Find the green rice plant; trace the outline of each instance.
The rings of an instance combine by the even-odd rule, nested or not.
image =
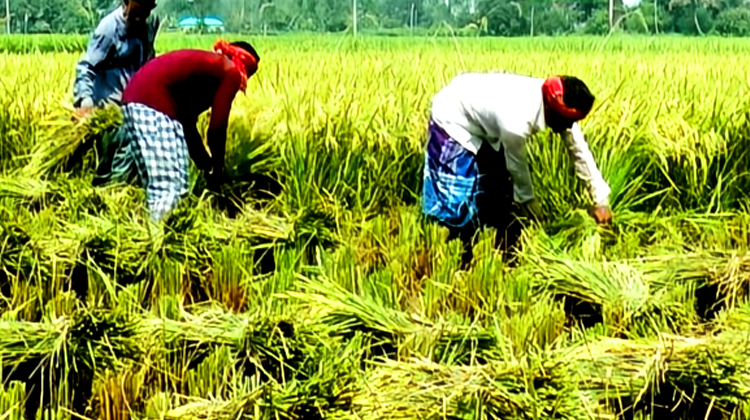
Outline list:
[[[214,275],[206,280],[209,297],[210,299],[220,303],[232,310],[240,312],[247,309],[247,300],[246,296],[247,284],[249,282],[253,272],[253,265],[252,254],[248,254],[243,248],[232,248],[226,247],[213,257]]]
[[[126,420],[138,414],[140,410],[140,404],[139,399],[144,383],[145,378],[142,371],[134,371],[134,369],[117,372],[104,372],[100,381],[96,381],[95,387],[92,391],[92,400],[89,405],[92,412],[99,418],[111,420]]]
[[[40,34],[31,36],[29,35],[11,34],[3,37],[0,43],[0,51],[7,53],[55,52],[81,52],[85,50],[87,41],[86,37],[81,35]]]
[[[5,385],[0,390],[0,412],[10,420],[20,420],[24,419],[23,401],[24,401],[26,395],[25,386],[22,382],[12,382]]]

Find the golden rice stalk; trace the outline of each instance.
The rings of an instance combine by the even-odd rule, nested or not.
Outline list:
[[[242,397],[231,401],[192,399],[193,401],[189,403],[171,410],[166,413],[164,417],[165,420],[196,420],[253,418],[252,415],[256,412],[264,392],[263,388],[259,388],[253,392]]]
[[[0,177],[0,198],[5,197],[9,198],[38,200],[44,197],[54,187],[47,181],[31,177],[10,176]]]
[[[353,400],[354,410],[360,418],[414,419],[419,418],[464,418],[472,413],[485,412],[489,418],[520,419],[546,418],[551,419],[580,419],[593,418],[591,410],[597,408],[597,403],[578,393],[574,382],[566,380],[565,370],[550,364],[543,369],[530,367],[520,363],[495,363],[479,366],[446,366],[422,359],[416,359],[403,362],[388,361],[377,365],[365,379],[366,386]]]
[[[48,134],[38,142],[30,154],[29,161],[26,166],[22,168],[21,173],[24,177],[36,178],[63,169],[65,165],[78,163],[70,161],[83,159],[85,154],[106,131],[120,124],[121,120],[120,110],[116,107],[110,107],[97,111],[87,120],[71,121],[62,117],[53,120],[46,123]]]
[[[750,354],[750,336],[744,331],[729,331],[716,336],[686,337],[662,335],[658,340],[629,340],[606,338],[565,351],[563,355],[573,361],[572,375],[579,381],[581,388],[600,399],[606,398],[613,399],[626,396],[635,397],[635,402],[642,401],[649,395],[657,395],[662,385],[668,385],[681,392],[683,397],[702,395],[723,404],[735,404],[750,398],[750,367],[746,362]],[[678,394],[674,401],[681,399]]]
[[[15,321],[0,321],[0,358],[4,366],[16,366],[26,361],[43,359],[58,353],[65,347],[67,334],[70,328],[70,321],[64,318],[47,323],[38,323]]]

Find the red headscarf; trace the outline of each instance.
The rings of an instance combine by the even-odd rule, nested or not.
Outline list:
[[[563,95],[564,91],[563,87],[562,80],[559,76],[554,76],[546,79],[542,87],[543,96],[546,105],[550,107],[553,111],[566,118],[574,121],[578,121],[585,118],[586,114],[576,109],[567,107],[563,100]]]
[[[214,44],[214,51],[225,56],[233,62],[242,76],[242,80],[240,88],[241,92],[245,92],[247,84],[248,74],[253,74],[257,71],[258,63],[256,58],[251,54],[242,48],[232,45],[226,41],[220,40]]]

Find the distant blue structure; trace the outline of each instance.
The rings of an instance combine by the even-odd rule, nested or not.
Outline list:
[[[223,32],[224,28],[224,22],[220,19],[216,17],[207,17],[203,18],[201,23],[201,19],[194,17],[186,17],[179,21],[178,25],[182,30],[187,31],[191,31],[196,30],[202,27],[210,32]]]

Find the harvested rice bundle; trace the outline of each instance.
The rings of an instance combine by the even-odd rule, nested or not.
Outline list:
[[[38,220],[17,220],[9,221],[0,220],[0,269],[5,269],[18,280],[29,281],[54,287],[49,279],[55,279],[67,268],[73,266],[76,260],[76,254],[77,242],[72,238],[62,235],[58,235],[58,228],[54,222]]]
[[[712,401],[716,408],[729,410],[750,398],[750,367],[746,362],[750,356],[750,337],[743,331],[730,331],[717,336],[697,338],[673,336],[662,336],[660,341],[650,340],[627,340],[606,338],[580,346],[574,350],[563,352],[572,361],[571,378],[578,381],[582,390],[586,391],[596,400],[613,402],[619,400],[627,401],[633,406],[642,406],[657,400],[673,409],[682,408],[697,400]]]
[[[283,387],[277,384],[266,384],[248,393],[236,397],[228,401],[195,399],[190,403],[171,410],[164,414],[164,419],[171,420],[252,420],[260,418],[271,418],[283,420],[299,420],[322,419],[329,405],[325,400],[318,401],[313,397],[299,393],[295,382]]]
[[[48,181],[30,177],[11,176],[0,177],[0,198],[10,198],[26,202],[32,202],[41,200],[53,191],[54,185]]]
[[[92,382],[96,374],[108,369],[118,369],[123,367],[124,362],[138,360],[141,352],[137,323],[131,319],[103,311],[80,311],[70,317],[39,323],[11,321],[0,322],[0,363],[4,368],[3,373],[5,381],[16,380],[26,383],[27,397],[25,404],[27,417],[33,418],[41,401],[42,407],[62,407],[71,408],[81,414],[91,396]]]
[[[90,369],[116,366],[125,359],[135,359],[141,351],[137,337],[139,333],[138,323],[130,318],[116,315],[107,311],[79,311],[69,318],[64,317],[45,322],[36,323],[17,321],[0,321],[0,358],[4,366],[15,366],[28,361],[34,361],[41,363],[53,358],[64,358],[69,367],[76,367],[79,362]]]
[[[113,106],[100,110],[86,120],[73,122],[66,118],[66,113],[55,119],[46,123],[49,134],[38,142],[30,154],[28,163],[20,170],[23,176],[35,178],[68,168],[79,163],[87,153],[102,136],[113,136],[113,131],[121,122],[121,116],[119,108]]]
[[[634,407],[640,409],[657,401],[673,410],[682,409],[694,401],[711,402],[714,408],[730,412],[750,396],[750,369],[745,362],[750,354],[747,333],[729,332],[716,337],[695,338],[671,336],[656,340],[628,340],[605,338],[547,355],[535,363],[533,356],[526,362],[499,363],[493,362],[478,366],[447,366],[424,360],[401,362],[388,361],[374,366],[366,380],[367,386],[355,396],[353,403],[358,416],[362,418],[461,418],[481,410],[498,418],[610,418],[615,412]]]
[[[555,295],[565,297],[575,304],[583,302],[589,304],[605,324],[622,334],[646,334],[664,331],[683,333],[689,329],[691,322],[696,321],[693,298],[695,284],[688,282],[680,282],[673,274],[673,267],[666,264],[669,260],[666,255],[662,266],[645,266],[642,259],[615,261],[581,261],[557,254],[550,250],[540,248],[524,255],[525,263],[522,269],[530,275],[535,290],[539,293],[551,292]],[[575,316],[576,311],[573,307],[571,315]]]
[[[420,418],[473,418],[478,415],[489,418],[518,419],[552,418],[563,419],[579,419],[592,418],[591,411],[596,409],[597,404],[589,400],[577,391],[575,382],[566,380],[566,370],[552,363],[535,368],[521,363],[495,363],[479,366],[447,366],[420,359],[415,359],[405,362],[390,361],[375,365],[365,380],[366,386],[353,399],[354,410],[359,418],[415,419]]]
[[[194,366],[219,347],[228,347],[236,361],[236,368],[248,376],[259,374],[262,380],[273,379],[277,381],[288,380],[296,374],[304,359],[304,354],[311,347],[309,332],[304,330],[298,331],[292,323],[284,319],[273,319],[256,315],[239,315],[228,312],[221,308],[210,306],[191,308],[197,312],[193,314],[183,311],[179,320],[169,319],[158,320],[154,319],[148,321],[148,328],[157,339],[159,350],[180,358],[174,362],[190,366]]]
[[[143,226],[136,223],[126,223],[110,224],[109,219],[97,218],[89,229],[78,226],[81,243],[79,256],[81,263],[111,278],[128,282],[138,281],[147,277],[151,260],[156,257],[160,244],[158,238],[151,236]]]
[[[237,218],[232,219],[216,213],[203,203],[199,203],[195,206],[180,206],[167,221],[167,228],[163,239],[169,253],[175,258],[182,261],[207,261],[208,254],[223,249],[227,244],[232,242],[255,245],[267,245],[277,242],[285,242],[292,239],[294,227],[291,223],[280,217],[272,215],[267,212],[248,209],[244,210]]]
[[[351,412],[351,401],[354,394],[360,387],[356,382],[359,376],[358,369],[363,352],[362,341],[355,339],[345,342],[326,340],[327,336],[309,332],[305,329],[295,334],[286,341],[275,343],[277,357],[283,356],[284,352],[294,352],[301,349],[305,357],[298,359],[297,363],[284,363],[284,367],[287,371],[285,375],[266,378],[259,381],[252,380],[243,390],[235,393],[223,401],[213,399],[209,400],[196,399],[183,406],[175,408],[167,413],[167,418],[180,418],[205,419],[209,418],[230,419],[275,418],[304,420],[326,418],[336,418],[337,415]],[[289,359],[280,359],[279,362],[287,362]],[[246,383],[247,379],[243,379],[241,383]]]
[[[117,369],[122,367],[123,362],[138,360],[143,351],[141,337],[142,333],[140,321],[132,316],[125,316],[103,310],[83,310],[74,314],[68,334],[68,342],[69,352],[75,363],[82,363],[84,368],[93,372],[102,369]]]
[[[317,321],[326,334],[333,336],[350,337],[359,332],[367,334],[373,338],[369,344],[374,352],[390,356],[398,348],[416,351],[420,354],[442,354],[449,352],[463,353],[490,348],[496,341],[495,336],[490,331],[475,327],[430,321],[387,306],[372,297],[353,293],[321,276],[314,280],[299,276],[304,292],[286,292],[287,296],[307,304],[321,318]]]
[[[46,323],[38,323],[15,321],[0,321],[0,359],[5,370],[11,367],[17,366],[27,361],[42,361],[62,352],[67,344],[67,337],[70,327],[70,320],[63,318]]]
[[[732,307],[736,306],[740,301],[750,295],[750,252],[744,251],[701,250],[679,255],[660,256],[644,259],[643,264],[645,271],[658,272],[672,276],[675,283],[693,283],[697,289],[701,287],[713,290],[715,294],[712,298],[714,302],[712,306],[722,305]]]
[[[251,419],[257,412],[262,400],[264,392],[264,388],[260,388],[253,392],[230,401],[210,400],[195,399],[191,402],[171,410],[166,413],[164,418],[168,420],[199,420],[222,419]]]

